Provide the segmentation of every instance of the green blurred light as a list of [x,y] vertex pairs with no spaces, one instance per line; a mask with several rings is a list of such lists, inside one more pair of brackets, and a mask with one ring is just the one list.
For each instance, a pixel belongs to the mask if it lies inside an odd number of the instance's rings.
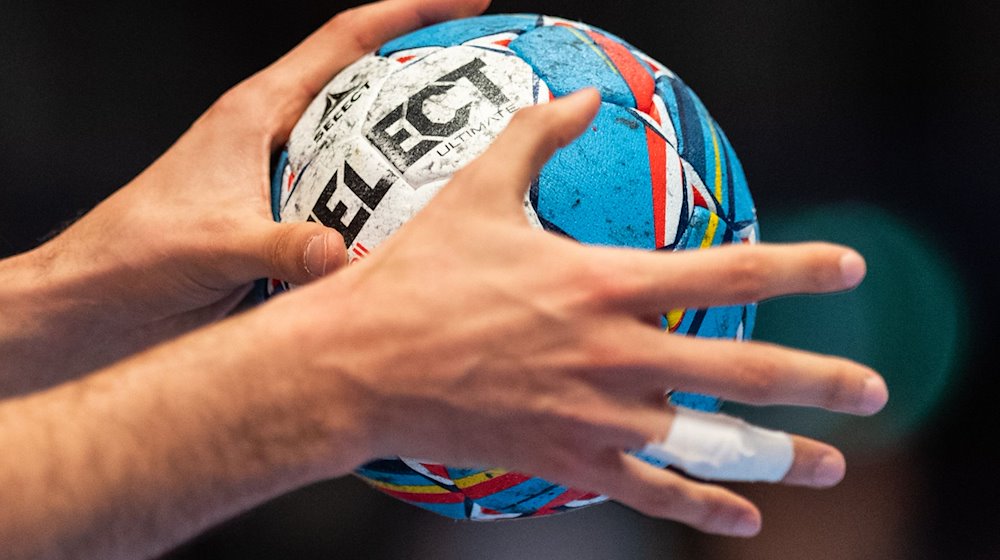
[[962,286],[948,260],[925,234],[879,207],[857,204],[832,204],[773,216],[762,224],[764,239],[769,242],[828,240],[853,247],[866,257],[869,272],[862,286],[851,292],[829,296],[788,297],[760,304],[754,338],[812,351],[848,357],[873,367],[885,377],[891,394],[888,406],[876,416],[863,418],[795,407],[751,407],[727,403],[726,410],[759,424],[828,441],[848,451],[874,451],[900,443],[927,420],[953,387],[967,324]]

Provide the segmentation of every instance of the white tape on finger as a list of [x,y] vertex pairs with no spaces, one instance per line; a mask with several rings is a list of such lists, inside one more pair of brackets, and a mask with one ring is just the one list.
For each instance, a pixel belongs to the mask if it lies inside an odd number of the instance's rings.
[[701,412],[677,406],[670,432],[664,442],[648,444],[639,454],[676,467],[695,477],[711,480],[778,482],[785,477],[793,463],[794,453],[791,437],[784,432],[769,430],[751,425],[740,419],[722,414]]

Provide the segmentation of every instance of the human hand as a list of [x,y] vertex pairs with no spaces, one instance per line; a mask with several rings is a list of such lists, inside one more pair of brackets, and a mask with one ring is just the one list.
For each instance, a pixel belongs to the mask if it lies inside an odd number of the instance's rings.
[[[522,210],[524,190],[548,156],[584,129],[597,108],[597,94],[590,90],[519,112],[486,154],[455,175],[422,212],[357,265],[290,292],[248,312],[158,346],[88,376],[23,398],[0,401],[0,494],[0,541],[11,558],[149,558],[213,525],[277,495],[324,478],[345,474],[374,457],[398,455],[429,458],[453,465],[498,465],[611,497],[642,512],[721,534],[750,535],[760,528],[760,514],[753,504],[729,490],[651,466],[625,453],[675,433],[675,413],[664,400],[665,388],[710,393],[753,404],[798,404],[857,414],[874,413],[887,401],[886,387],[877,373],[851,362],[758,343],[697,339],[664,333],[642,319],[666,309],[744,303],[787,293],[836,291],[854,286],[864,273],[863,260],[849,249],[824,244],[743,246],[674,253],[588,247],[530,227]],[[844,458],[834,447],[793,436],[794,459],[783,483],[822,487],[836,483],[844,474]]]
[[[666,439],[674,414],[663,397],[666,388],[714,394],[746,403],[806,405],[855,414],[873,414],[886,403],[886,384],[872,370],[852,362],[763,344],[699,339],[666,334],[643,319],[669,309],[741,304],[790,293],[839,291],[855,286],[865,273],[863,259],[850,249],[826,244],[735,246],[691,252],[659,253],[586,246],[529,227],[523,212],[524,190],[550,155],[585,129],[599,105],[595,91],[584,91],[541,107],[522,109],[485,155],[456,174],[427,207],[364,260],[335,276],[276,299],[268,310],[287,350],[278,350],[303,386],[330,383],[338,388],[325,394],[351,395],[338,401],[330,415],[366,428],[364,457],[407,455],[459,466],[500,466],[612,497],[647,514],[679,520],[705,531],[748,536],[760,529],[760,514],[750,502],[728,490],[649,465],[623,452]],[[794,461],[782,483],[820,487],[836,484],[844,474],[844,458],[835,448],[805,438],[793,437]]]
[[166,153],[129,183],[51,241],[33,251],[0,264],[0,274],[7,289],[0,296],[5,326],[0,328],[0,345],[5,359],[0,367],[0,394],[25,391],[59,380],[46,378],[56,371],[62,377],[90,370],[149,345],[224,316],[242,300],[254,279],[273,276],[302,285],[339,267],[346,260],[343,240],[336,232],[315,223],[275,224],[270,213],[268,180],[271,155],[283,144],[301,113],[326,82],[348,64],[390,38],[414,28],[447,19],[473,15],[485,8],[486,0],[387,0],[341,13],[274,64],[231,89],[212,105]]

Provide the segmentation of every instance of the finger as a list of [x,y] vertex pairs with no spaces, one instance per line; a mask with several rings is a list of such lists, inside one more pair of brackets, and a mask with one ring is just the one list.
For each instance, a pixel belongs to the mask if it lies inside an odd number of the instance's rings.
[[606,495],[646,515],[679,521],[704,532],[733,536],[753,536],[759,532],[761,525],[761,516],[756,507],[746,499],[722,487],[692,480],[670,471],[653,466],[639,459],[618,452],[613,454],[609,453],[606,460],[588,464],[589,480],[578,483],[574,482],[574,486],[591,489]]
[[[586,88],[549,103],[521,109],[515,114],[510,123],[485,153],[455,175],[451,183],[464,183],[463,189],[453,189],[472,200],[480,207],[491,202],[501,203],[502,209],[513,209],[519,212],[526,191],[543,166],[557,149],[568,144],[581,134],[593,119],[600,105],[600,95],[594,88]],[[517,205],[511,207],[511,200]]]
[[794,451],[794,461],[786,476],[780,481],[784,484],[820,488],[830,487],[839,483],[844,477],[846,470],[846,462],[842,453],[832,446],[811,439],[798,436],[792,436]]
[[336,231],[313,222],[286,224],[265,224],[253,242],[246,245],[252,251],[250,267],[255,277],[266,276],[290,282],[294,284],[305,284],[332,272],[346,264],[346,247],[342,236]]
[[721,413],[711,413],[673,406],[668,435],[662,439],[651,440],[636,454],[642,458],[659,465],[669,465],[681,469],[687,474],[703,479],[717,481],[778,482],[786,477],[795,460],[793,440],[787,433],[754,426],[739,418]]
[[694,251],[681,251],[667,254],[614,249],[602,249],[606,254],[598,256],[611,270],[615,270],[623,286],[617,300],[608,303],[626,306],[640,313],[654,312],[677,308],[701,308],[749,303],[789,294],[834,292],[854,288],[865,275],[865,263],[861,255],[849,248],[832,244],[815,242],[794,244],[733,245]]
[[741,342],[670,335],[636,322],[632,326],[620,325],[614,336],[621,351],[616,354],[621,364],[605,364],[617,373],[613,376],[604,376],[605,383],[631,383],[639,392],[661,387],[691,392],[718,395],[726,399],[757,405],[781,404],[819,407],[833,411],[864,415],[874,414],[884,407],[888,399],[888,391],[883,378],[871,369],[848,359],[822,355],[760,342]]
[[842,480],[846,467],[843,455],[835,448],[814,440],[752,425],[738,418],[720,413],[708,413],[680,407],[672,407],[666,436],[650,440],[645,446],[635,451],[636,455],[655,464],[673,466],[692,476],[711,481],[768,482],[780,482],[785,484],[823,488],[833,486]]
[[269,83],[297,100],[299,110],[291,116],[295,120],[305,107],[329,80],[342,69],[362,56],[374,50],[389,39],[418,28],[450,19],[472,16],[482,12],[488,4],[488,0],[384,0],[345,11],[334,17],[290,51],[258,75],[261,80]]

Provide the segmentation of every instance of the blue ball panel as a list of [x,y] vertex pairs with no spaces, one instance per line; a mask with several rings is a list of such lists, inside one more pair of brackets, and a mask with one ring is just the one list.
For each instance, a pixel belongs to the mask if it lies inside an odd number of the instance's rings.
[[584,243],[623,246],[654,250],[656,244],[653,217],[652,186],[646,140],[646,125],[629,111],[621,106],[603,103],[590,128],[577,140],[558,152],[543,169],[538,182],[532,190],[539,217],[573,238]]
[[[716,397],[693,393],[675,392],[670,395],[670,402],[675,405],[708,412],[717,412],[721,407],[721,400]],[[666,466],[661,462],[655,462],[660,466]]]
[[514,14],[512,15],[491,15],[450,21],[421,29],[388,42],[376,52],[381,56],[388,56],[397,51],[425,47],[442,47],[455,46],[485,36],[508,32],[521,33],[540,25],[540,16],[532,14]]
[[744,315],[744,306],[738,306],[714,307],[706,310],[698,334],[699,337],[708,338],[716,338],[731,339],[735,338],[737,334]]
[[533,513],[552,501],[557,497],[567,491],[567,488],[539,478],[531,478],[515,486],[489,495],[478,498],[474,501],[483,507],[509,513]]
[[[550,26],[535,29],[525,33],[511,42],[509,46],[516,54],[530,65],[557,98],[591,85],[599,90],[603,101],[629,107],[636,107],[636,101],[626,81],[602,49],[583,30],[562,26]],[[566,52],[573,52],[573,57],[567,57]]]

